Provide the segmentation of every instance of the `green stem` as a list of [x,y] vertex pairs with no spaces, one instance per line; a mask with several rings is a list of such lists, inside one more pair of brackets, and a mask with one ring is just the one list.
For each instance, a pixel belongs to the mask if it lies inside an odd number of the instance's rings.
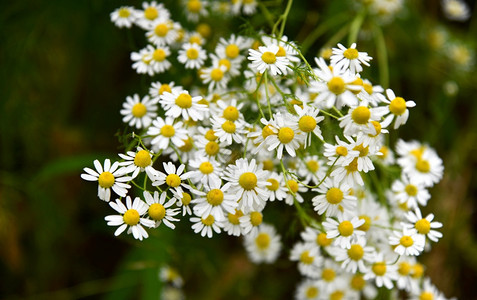
[[375,24],[374,28],[376,39],[377,55],[378,53],[379,70],[380,84],[384,89],[388,88],[389,84],[389,73],[388,58],[386,45],[383,33],[379,25]]
[[281,26],[279,35],[278,36],[279,41],[283,35],[284,30],[285,26],[288,16],[289,13],[293,2],[293,0],[288,0],[288,2],[284,13],[282,16]]
[[306,53],[308,50],[319,37],[323,34],[327,32],[330,28],[335,26],[348,20],[348,16],[345,14],[340,14],[342,15],[334,16],[335,17],[329,19],[321,24],[312,31],[303,42],[302,41],[301,48],[303,53]]
[[320,109],[320,112],[326,115],[336,119],[339,120],[339,117],[336,116],[332,114]]
[[350,27],[350,32],[348,38],[348,45],[350,45],[356,42],[358,37],[359,31],[365,18],[367,10],[366,9],[362,9],[358,15],[354,18]]
[[272,113],[271,104],[269,95],[268,84],[268,70],[266,70],[264,74],[265,88],[266,97],[268,106],[268,110],[270,119],[271,119],[273,114]]

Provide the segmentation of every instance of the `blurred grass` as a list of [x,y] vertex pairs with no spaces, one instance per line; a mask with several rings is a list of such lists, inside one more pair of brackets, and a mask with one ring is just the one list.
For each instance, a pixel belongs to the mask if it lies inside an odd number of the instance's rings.
[[[125,96],[136,92],[143,93],[140,76],[134,74],[129,65],[130,39],[127,30],[116,29],[109,21],[109,13],[122,4],[140,6],[140,1],[91,1],[32,0],[0,3],[0,104],[0,241],[1,277],[0,298],[63,299],[90,298],[122,299],[157,298],[161,287],[157,278],[159,263],[175,263],[185,277],[187,294],[193,299],[269,299],[290,299],[298,276],[293,263],[257,268],[247,261],[239,241],[235,239],[217,239],[207,240],[191,235],[187,221],[179,225],[176,231],[161,230],[140,247],[128,237],[115,238],[103,219],[111,210],[96,197],[96,187],[81,180],[79,176],[83,167],[92,165],[92,160],[116,156],[118,144],[114,135],[121,126],[119,111]],[[406,19],[399,19],[393,24],[383,28],[389,53],[391,87],[406,98],[418,102],[407,125],[398,133],[404,140],[417,139],[429,142],[443,158],[446,169],[445,179],[432,190],[433,197],[424,213],[434,212],[437,220],[444,223],[444,237],[424,259],[428,274],[447,296],[457,296],[461,299],[477,298],[474,284],[477,280],[476,197],[477,105],[475,101],[477,82],[475,68],[467,72],[449,71],[448,62],[436,60],[436,50],[426,45],[423,35],[435,26],[440,14],[436,8],[438,1],[425,1],[409,7]],[[312,10],[325,5],[324,1],[296,1],[286,29],[290,37],[296,35],[306,37],[321,20],[325,20],[343,9],[337,0],[327,12]],[[448,22],[444,24],[475,46],[475,15],[473,23],[458,25]],[[442,86],[449,78],[459,83],[460,90],[456,98],[443,94]],[[322,35],[310,48],[309,54],[316,53],[334,32]],[[273,278],[277,273],[292,278],[278,287]],[[363,48],[375,57],[373,41],[362,41]],[[284,223],[277,226],[283,233],[290,224]],[[376,81],[379,75],[371,71],[370,78]],[[284,218],[280,215],[270,215],[273,220]],[[261,281],[260,290],[253,286]],[[297,237],[285,236],[290,241]],[[294,216],[285,216],[288,221]]]

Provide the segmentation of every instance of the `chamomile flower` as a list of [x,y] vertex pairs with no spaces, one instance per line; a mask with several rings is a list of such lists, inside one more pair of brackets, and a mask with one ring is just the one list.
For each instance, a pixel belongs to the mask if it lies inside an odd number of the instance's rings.
[[338,166],[330,173],[331,177],[335,177],[336,181],[343,181],[350,186],[354,186],[356,184],[362,186],[365,184],[358,169],[358,157],[355,157],[350,163],[343,165]]
[[152,161],[152,153],[139,147],[138,146],[137,152],[129,151],[125,154],[119,153],[120,157],[126,161],[118,163],[122,168],[119,170],[124,174],[128,174],[132,173],[131,178],[136,178],[140,172],[146,171],[147,176],[151,179],[156,175],[156,170],[152,166],[153,162]]
[[413,228],[411,229],[404,228],[402,232],[394,231],[393,233],[394,235],[389,237],[389,244],[395,246],[394,251],[400,255],[413,256],[417,256],[424,250],[425,240],[423,235],[418,234],[417,230]]
[[251,69],[258,72],[262,74],[267,70],[272,76],[279,75],[286,75],[289,68],[289,61],[286,57],[282,56],[278,56],[279,46],[272,44],[267,46],[260,46],[257,50],[249,49],[249,54],[248,58],[251,62]]
[[368,269],[365,263],[367,264],[373,260],[374,248],[366,245],[366,238],[362,237],[358,237],[355,241],[351,243],[351,247],[348,249],[346,249],[339,247],[334,248],[331,252],[337,262],[342,262],[341,267],[345,269],[348,272],[355,273],[358,271],[364,274]]
[[182,188],[190,189],[190,186],[182,182],[190,177],[190,173],[183,173],[186,165],[182,164],[176,169],[176,166],[171,162],[165,163],[164,161],[163,166],[166,173],[160,172],[162,171],[157,171],[157,175],[156,175],[152,184],[154,186],[160,186],[165,183],[170,188],[175,190],[180,196],[184,191]]
[[147,132],[147,135],[152,136],[151,145],[155,148],[164,150],[165,149],[172,145],[176,147],[180,147],[184,145],[184,140],[187,139],[187,130],[183,128],[183,124],[181,121],[174,123],[174,119],[170,117],[163,118],[157,117],[152,123]]
[[173,82],[166,83],[162,83],[158,81],[152,83],[150,88],[149,89],[149,95],[158,102],[159,100],[161,95],[165,92],[167,92],[171,93],[173,88],[174,89],[180,92],[184,89],[180,86],[175,86],[175,83]]
[[384,253],[379,252],[374,256],[374,260],[372,263],[371,267],[365,274],[363,278],[366,280],[374,279],[378,288],[384,286],[388,289],[392,289],[394,285],[393,281],[397,279],[398,275],[397,274],[397,266],[390,261],[384,258]]
[[319,254],[319,248],[315,245],[307,243],[300,243],[295,244],[292,249],[290,255],[290,261],[298,261],[298,269],[301,275],[311,278],[318,278],[321,274],[321,269],[323,261],[323,257]]
[[443,11],[446,17],[451,20],[458,21],[466,21],[470,16],[470,10],[468,6],[465,1],[459,0],[442,0],[441,2]]
[[273,226],[266,224],[261,224],[258,229],[256,235],[245,235],[244,240],[245,249],[247,250],[247,254],[250,260],[255,263],[272,263],[278,258],[281,248],[281,241],[280,235],[277,234],[275,229]]
[[292,120],[291,115],[287,114],[283,115],[278,112],[274,117],[273,122],[273,126],[268,127],[272,132],[273,134],[268,135],[264,142],[268,145],[268,151],[273,151],[271,150],[276,149],[277,153],[277,158],[281,159],[283,155],[283,150],[285,149],[289,155],[293,157],[296,156],[296,151],[299,147],[306,137],[302,133],[300,136],[299,131],[297,124]]
[[369,62],[372,58],[365,52],[359,52],[356,48],[356,43],[354,43],[348,48],[344,47],[342,44],[338,43],[338,48],[333,48],[332,51],[333,54],[330,59],[331,63],[334,68],[340,68],[346,70],[350,70],[351,73],[360,73],[363,69],[361,64],[369,66]]
[[184,64],[186,69],[197,69],[201,68],[207,58],[206,50],[202,49],[200,45],[193,43],[184,43],[178,53],[178,58],[177,58],[180,63]]
[[427,187],[429,187],[440,181],[443,175],[444,168],[442,164],[442,160],[438,156],[436,152],[432,149],[427,147],[423,147],[413,152],[408,157],[402,157],[398,159],[398,163],[403,169],[403,173],[409,177],[410,181],[417,184],[422,183]]
[[146,36],[149,42],[159,47],[170,45],[177,39],[178,35],[177,25],[173,24],[175,23],[168,19],[159,19],[152,24],[150,30],[146,32]]
[[225,75],[229,76],[230,78],[235,77],[241,74],[241,61],[237,60],[232,60],[228,58],[221,58],[213,54],[210,54],[210,58],[212,62],[212,66],[213,65],[220,67],[223,67],[225,71],[224,70]]
[[235,213],[235,209],[238,204],[234,199],[234,195],[227,192],[228,186],[226,185],[221,186],[221,181],[217,182],[213,182],[207,187],[202,191],[197,190],[193,189],[192,192],[200,197],[196,198],[191,202],[195,204],[194,209],[194,213],[199,216],[204,217],[211,215],[218,221],[225,221],[227,213]]
[[224,226],[224,231],[228,233],[230,235],[236,236],[240,236],[242,233],[242,228],[240,225],[240,218],[244,215],[242,211],[237,209],[235,209],[235,213],[228,213],[227,216],[226,220],[223,222]]
[[413,281],[411,275],[412,268],[410,267],[414,264],[416,260],[415,256],[401,256],[397,263],[398,268],[397,269],[397,277],[396,284],[399,289],[403,289],[409,292],[418,288],[417,284],[414,279]]
[[203,186],[203,185],[207,187],[213,185],[220,185],[221,179],[222,174],[223,176],[223,169],[219,163],[214,159],[202,156],[197,156],[197,157],[189,161],[189,164],[192,169],[189,173],[189,177],[194,184],[198,184],[199,186]]
[[135,94],[131,97],[131,96],[126,97],[126,102],[123,103],[123,108],[120,112],[123,117],[122,121],[130,126],[134,126],[138,129],[145,128],[149,127],[152,121],[157,115],[157,101],[154,99],[152,99],[147,95],[140,99],[139,95]]
[[443,236],[440,232],[432,229],[441,228],[443,223],[437,222],[432,222],[434,218],[434,214],[430,214],[423,218],[420,210],[416,207],[415,212],[410,211],[406,214],[406,218],[409,223],[401,223],[404,228],[412,229],[412,228],[416,229],[418,234],[425,236],[434,242],[438,242],[436,241]]
[[341,141],[338,136],[335,136],[336,144],[334,145],[327,143],[324,144],[324,151],[323,155],[328,158],[329,162],[327,163],[330,165],[345,166],[350,164],[355,158],[359,156],[359,151],[353,150],[352,143],[354,140],[350,137],[345,135],[345,137],[350,143],[346,143],[345,141]]
[[148,191],[144,191],[143,194],[145,200],[148,206],[148,214],[151,219],[155,221],[155,227],[157,228],[162,222],[166,226],[172,229],[175,229],[175,225],[171,222],[178,221],[180,220],[173,217],[180,213],[179,208],[170,208],[176,201],[174,197],[166,202],[167,192],[162,192],[159,197],[159,192],[156,190],[152,196]]
[[402,176],[401,180],[394,181],[391,188],[394,193],[395,199],[401,204],[406,203],[408,208],[418,208],[418,203],[422,206],[426,206],[428,201],[431,197],[428,191],[422,183],[412,183],[407,176]]
[[278,39],[279,38],[266,36],[262,37],[263,43],[266,45],[274,44],[278,46],[280,50],[275,54],[278,56],[286,57],[290,62],[299,62],[300,60],[298,57],[298,53],[295,49],[298,47],[293,42],[289,42],[287,36],[283,35],[280,40]]
[[275,172],[270,172],[267,180],[270,184],[265,187],[269,190],[269,201],[273,201],[277,200],[280,201],[286,198],[288,190],[286,186],[283,182],[283,176]]
[[228,39],[220,38],[219,42],[216,47],[215,52],[219,58],[226,58],[232,62],[236,62],[240,63],[245,58],[241,55],[241,51],[243,51],[251,46],[251,39],[241,36],[236,36],[233,33]]
[[159,279],[163,282],[171,283],[174,286],[178,288],[182,287],[183,283],[183,280],[177,270],[171,267],[166,265],[166,266],[161,267],[159,271]]
[[193,217],[189,220],[193,223],[192,228],[194,231],[194,233],[200,233],[203,238],[207,235],[208,238],[211,238],[213,236],[213,232],[216,232],[217,234],[221,233],[222,224],[223,223],[215,219],[213,215],[209,215],[205,217],[196,216],[198,217]]
[[126,198],[126,206],[118,199],[114,202],[110,202],[110,206],[121,215],[107,215],[104,220],[108,221],[107,225],[112,226],[119,226],[113,235],[117,236],[128,229],[127,233],[130,234],[132,233],[134,238],[141,240],[148,237],[148,232],[141,226],[150,227],[148,228],[154,227],[155,223],[154,221],[143,217],[148,209],[148,205],[142,201],[138,196],[132,201],[129,195]]
[[182,214],[183,216],[188,215],[192,215],[192,212],[190,204],[191,204],[192,198],[190,194],[186,192],[179,193],[174,190],[172,190],[172,192],[174,196],[178,201],[176,203],[179,208],[183,207],[182,208]]
[[358,100],[353,91],[357,91],[361,90],[362,86],[352,84],[356,79],[356,77],[350,73],[339,68],[334,68],[331,71],[323,58],[315,59],[315,61],[319,68],[315,72],[316,76],[322,81],[311,81],[309,91],[314,93],[318,93],[318,96],[314,99],[314,103],[320,107],[330,108],[335,106],[340,110],[344,105],[353,106],[358,104]]
[[[361,133],[377,135],[376,128],[372,122],[373,121],[377,121],[384,115],[384,111],[373,108],[369,108],[366,103],[362,103],[358,106],[351,106],[351,107],[346,115],[340,118],[340,122],[339,126],[344,128],[344,134],[349,135],[354,135],[363,132]],[[382,125],[385,127],[388,125]]]
[[409,116],[409,112],[408,108],[416,105],[414,101],[406,101],[401,97],[396,97],[394,92],[390,89],[386,90],[387,99],[382,97],[382,102],[388,104],[388,106],[378,108],[378,109],[382,115],[387,115],[382,123],[381,123],[384,128],[391,124],[395,117],[394,127],[392,128],[396,129],[402,125],[406,123]]
[[150,47],[153,49],[150,64],[152,67],[155,73],[162,73],[168,70],[171,66],[171,64],[167,59],[170,55],[171,54],[169,48],[165,46],[159,46],[155,47],[155,48],[149,45],[148,47]]
[[311,133],[315,134],[321,141],[323,138],[320,127],[317,125],[325,118],[322,116],[318,116],[319,110],[317,108],[303,104],[302,109],[299,105],[294,105],[295,112],[297,113],[296,119],[299,130],[303,132],[306,136],[305,143],[305,148],[311,144]]
[[229,158],[232,152],[231,150],[226,147],[226,143],[221,143],[215,135],[214,132],[215,140],[208,140],[206,137],[202,136],[197,137],[196,145],[197,149],[196,153],[197,157],[202,158],[207,158],[219,162],[226,162]]
[[321,299],[322,293],[322,288],[319,281],[310,279],[308,278],[304,278],[301,283],[297,286],[295,294],[295,299],[298,300],[317,300]]
[[341,277],[342,273],[342,269],[331,259],[325,258],[323,262],[323,268],[322,266],[320,277],[321,277],[320,281],[323,287],[324,292],[329,295],[337,288],[344,286]]
[[190,117],[193,121],[202,120],[204,117],[205,113],[208,109],[206,105],[198,103],[203,97],[199,96],[192,97],[187,90],[183,90],[181,91],[173,89],[171,93],[167,92],[160,96],[159,102],[164,109],[166,116],[169,116],[173,118],[177,118],[181,115],[184,120],[189,120]]
[[305,230],[300,235],[304,242],[307,243],[318,246],[321,249],[326,250],[330,248],[332,244],[333,240],[328,238],[326,233],[314,228],[308,227],[306,227]]
[[301,183],[296,180],[292,178],[285,180],[287,181],[283,184],[286,186],[286,196],[284,200],[285,203],[290,206],[294,205],[294,201],[296,201],[299,203],[303,203],[304,199],[302,195],[308,191],[308,188]]
[[245,235],[252,235],[252,236],[256,235],[258,231],[258,227],[262,224],[263,220],[263,215],[260,211],[264,208],[260,208],[260,210],[255,210],[245,214],[241,217],[239,218],[241,229],[242,227],[242,233]]
[[335,238],[334,243],[342,248],[350,249],[351,245],[351,242],[359,236],[364,236],[366,232],[356,229],[363,224],[364,224],[365,220],[360,219],[356,216],[353,216],[347,213],[344,213],[337,216],[338,220],[331,218],[327,218],[323,225],[327,233],[327,238]]
[[136,17],[134,13],[134,7],[128,6],[122,6],[110,14],[111,21],[118,27],[125,27],[130,28],[134,22]]
[[156,0],[149,3],[145,2],[142,3],[143,10],[135,10],[136,23],[144,29],[149,29],[154,23],[156,21],[160,19],[169,19],[171,13],[166,9],[162,3],[157,4]]
[[122,170],[118,169],[120,163],[114,162],[111,166],[111,162],[108,158],[104,162],[104,168],[98,160],[93,161],[96,171],[89,168],[84,168],[85,173],[81,174],[81,178],[88,181],[98,181],[98,197],[102,200],[109,202],[111,194],[111,188],[119,197],[126,197],[127,191],[131,186],[125,183],[131,180],[131,177],[125,176]]
[[324,162],[316,155],[310,155],[312,156],[307,156],[303,158],[304,159],[299,161],[298,171],[298,175],[303,178],[304,178],[303,182],[308,182],[312,181],[318,184],[325,176],[328,168]]
[[229,78],[226,73],[227,68],[224,66],[213,65],[213,66],[201,70],[200,76],[204,84],[208,84],[208,88],[209,92],[216,91],[224,91],[229,80]]
[[184,10],[189,21],[197,22],[201,16],[207,16],[208,14],[206,7],[208,4],[208,2],[204,0],[185,0]]
[[444,300],[446,299],[442,294],[431,282],[429,278],[425,278],[423,282],[423,287],[411,292],[411,297],[408,299],[413,300],[431,299],[434,300]]
[[233,121],[228,120],[222,117],[213,116],[211,120],[212,126],[216,136],[218,137],[219,141],[225,145],[231,145],[233,141],[238,144],[242,144],[245,140],[244,137],[245,131],[244,126],[245,128],[245,122],[241,120]]
[[152,66],[151,62],[152,60],[153,48],[149,47],[147,47],[142,49],[137,52],[132,52],[130,56],[131,60],[133,61],[132,68],[135,69],[138,74],[148,74],[149,76],[153,76],[155,72]]
[[383,92],[384,94],[384,89],[379,85],[374,85],[367,79],[363,79],[363,85],[362,83],[363,88],[360,93],[360,94],[357,95],[359,99],[367,99],[371,106],[375,107],[380,103],[381,103],[384,97]]
[[351,188],[345,183],[331,180],[329,177],[315,190],[320,194],[311,199],[315,210],[321,216],[324,212],[327,217],[336,217],[346,211],[351,212],[356,206],[357,199],[350,194]]

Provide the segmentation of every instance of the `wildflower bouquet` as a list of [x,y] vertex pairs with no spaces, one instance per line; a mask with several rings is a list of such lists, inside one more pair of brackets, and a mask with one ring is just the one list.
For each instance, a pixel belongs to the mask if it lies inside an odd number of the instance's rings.
[[[372,66],[373,58],[366,52],[359,51],[356,41],[364,15],[378,12],[380,0],[363,6],[350,28],[348,45],[337,43],[309,62],[302,47],[284,34],[285,25],[292,8],[292,1],[288,1],[283,13],[274,21],[265,5],[256,1],[208,2],[201,0],[185,1],[184,11],[187,21],[178,23],[169,9],[156,1],[144,2],[141,9],[125,6],[111,13],[111,20],[119,27],[136,27],[143,31],[146,39],[144,47],[131,53],[132,68],[150,80],[149,89],[127,97],[120,112],[129,131],[122,137],[125,147],[117,159],[93,162],[95,169],[85,168],[81,178],[98,183],[98,197],[110,205],[114,213],[105,217],[107,225],[116,227],[114,235],[125,233],[138,240],[148,239],[151,231],[175,229],[177,222],[188,223],[193,233],[209,238],[227,235],[242,239],[245,251],[253,263],[273,264],[282,258],[295,262],[302,279],[296,286],[295,299],[374,299],[382,290],[393,290],[390,297],[399,291],[413,299],[445,299],[431,283],[417,257],[443,236],[438,230],[443,225],[434,219],[434,215],[421,212],[431,198],[429,189],[443,177],[443,163],[434,150],[423,142],[389,138],[390,134],[406,123],[415,103],[389,88],[386,81],[379,85],[364,77],[364,69]],[[231,19],[238,15],[254,15],[259,7],[272,26],[257,32],[251,24],[239,33],[224,33],[198,21],[204,18]],[[161,279],[172,282],[170,289],[163,289],[163,297],[183,296],[180,288],[184,282],[173,269],[162,268]],[[276,230],[280,219],[267,219],[267,211],[278,208],[284,214],[293,217],[298,225],[289,227],[293,240],[281,238],[289,233]],[[387,5],[384,21],[398,8]]]

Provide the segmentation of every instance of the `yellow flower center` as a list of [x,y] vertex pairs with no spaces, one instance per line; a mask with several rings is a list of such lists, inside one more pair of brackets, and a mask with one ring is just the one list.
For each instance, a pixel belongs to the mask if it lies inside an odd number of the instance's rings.
[[165,37],[167,34],[169,30],[169,26],[167,24],[163,23],[161,23],[156,26],[154,31],[157,36],[161,37]]
[[395,97],[397,98],[393,99],[389,105],[389,111],[395,115],[403,115],[406,109],[406,104],[405,100],[401,97]]
[[419,297],[419,300],[433,300],[434,298],[433,294],[432,293],[432,292],[425,291],[421,293]]
[[229,44],[231,45],[226,46],[225,51],[226,56],[231,59],[238,57],[240,50],[238,46],[234,44]]
[[181,201],[183,205],[187,206],[188,205],[189,205],[192,199],[190,194],[188,193],[183,192],[182,195]]
[[148,151],[144,150],[140,150],[135,156],[134,160],[134,164],[139,167],[144,168],[150,165],[151,163],[151,157]]
[[198,58],[199,56],[199,51],[197,49],[193,48],[189,48],[186,52],[186,54],[187,58],[188,58],[192,60],[194,60]]
[[313,287],[308,287],[305,293],[307,298],[311,299],[317,297],[319,293],[319,291],[316,287],[312,286]]
[[166,178],[166,184],[171,187],[173,188],[178,187],[181,183],[181,178],[176,174],[169,174]]
[[337,148],[336,146],[336,154],[339,156],[346,156],[348,153],[348,151],[346,147],[342,146],[338,146]]
[[327,84],[329,90],[333,93],[337,95],[342,94],[345,90],[345,83],[343,79],[339,77],[333,77]]
[[271,185],[268,185],[267,188],[272,191],[274,191],[278,190],[279,186],[279,182],[275,179],[271,178],[266,181],[271,183]]
[[129,209],[124,213],[123,218],[124,223],[128,225],[133,226],[138,224],[140,220],[140,216],[137,210],[133,209]]
[[365,231],[365,232],[369,230],[371,226],[371,218],[369,216],[365,215],[362,215],[358,217],[360,218],[358,219],[362,220],[366,220],[365,221],[362,225],[357,228],[359,230]]
[[359,151],[359,156],[362,157],[367,156],[369,152],[369,148],[368,146],[364,147],[363,148],[363,144],[361,144],[356,146],[352,149],[358,151]]
[[252,190],[257,186],[257,178],[255,174],[251,172],[245,172],[239,176],[239,183],[242,188],[247,191]]
[[164,125],[161,129],[160,131],[162,136],[170,138],[171,137],[175,135],[175,130],[173,126],[171,125]]
[[232,121],[226,120],[221,126],[224,131],[228,133],[235,133],[236,129],[236,125]]
[[267,51],[262,54],[261,59],[267,64],[274,64],[276,61],[276,55],[274,53]]
[[209,162],[202,162],[199,167],[200,172],[204,174],[209,174],[213,172],[214,170],[214,169],[213,165]]
[[314,257],[310,256],[308,250],[305,250],[300,256],[300,261],[303,263],[308,265],[313,263],[314,259]]
[[225,66],[227,71],[229,71],[231,66],[231,62],[227,59],[225,58],[223,58],[219,60],[219,66]]
[[130,11],[126,8],[121,8],[118,12],[119,17],[124,18],[126,18],[130,16]]
[[212,189],[212,190],[208,192],[206,197],[209,204],[213,205],[211,206],[216,206],[221,204],[223,202],[224,196],[223,192],[219,189]]
[[358,57],[358,52],[357,50],[353,48],[349,48],[343,52],[343,56],[348,59],[350,60],[357,59]]
[[378,276],[383,276],[386,272],[387,267],[386,266],[385,262],[377,262],[372,265],[372,271]]
[[98,182],[101,187],[104,188],[109,188],[113,186],[115,182],[115,177],[109,172],[102,172],[99,176],[98,178]]
[[306,164],[310,171],[313,171],[311,172],[316,173],[319,169],[319,163],[315,160],[308,160]]
[[307,133],[313,131],[316,127],[316,121],[313,117],[305,115],[300,118],[298,123],[300,131],[301,130]]
[[410,273],[411,269],[411,265],[407,262],[401,262],[398,267],[398,271],[400,275],[405,276],[406,276]]
[[275,134],[274,133],[270,127],[271,126],[267,125],[262,129],[262,136],[264,139],[271,135]]
[[211,71],[210,76],[212,80],[217,82],[222,80],[222,79],[224,75],[223,71],[219,68],[216,68]]
[[361,291],[365,286],[366,285],[366,281],[363,279],[363,275],[355,274],[352,278],[350,284],[352,289],[353,289],[357,291]]
[[343,192],[338,188],[334,187],[332,188],[331,188],[327,191],[326,196],[327,201],[331,204],[336,204],[340,203],[343,199]]
[[198,35],[193,35],[195,36],[191,36],[189,39],[189,42],[192,43],[194,43],[198,45],[201,45],[202,41],[201,37]]
[[149,20],[153,20],[157,18],[158,16],[158,12],[156,8],[154,7],[149,7],[145,9],[144,14],[145,18]]
[[205,147],[205,152],[210,156],[214,156],[218,154],[220,149],[220,148],[219,144],[213,141],[211,141],[207,143]]
[[372,135],[374,134],[367,134],[371,137],[376,137],[381,133],[382,127],[380,123],[376,121],[371,121],[371,123],[374,127],[376,134]]
[[415,166],[418,171],[424,173],[428,173],[430,170],[430,165],[428,161],[424,159],[418,159],[417,163],[416,161],[416,166]]
[[420,147],[416,149],[410,151],[409,153],[415,157],[417,159],[421,159],[424,152],[426,148],[423,146],[421,147]]
[[268,248],[270,243],[270,236],[266,233],[263,232],[259,233],[255,239],[256,246],[261,250],[264,250]]
[[352,235],[354,231],[353,224],[349,221],[345,220],[338,225],[338,231],[340,232],[341,236],[347,237]]
[[162,84],[159,89],[159,95],[161,95],[165,92],[169,92],[169,94],[172,90],[169,84]]
[[158,221],[163,219],[165,217],[166,213],[166,211],[163,205],[159,203],[154,203],[149,207],[148,212],[149,216],[154,220]]
[[233,106],[228,106],[228,107],[224,109],[223,113],[223,117],[227,120],[232,121],[236,121],[239,117],[239,112],[237,108]]
[[146,63],[144,64],[149,65],[152,59],[150,58],[148,54],[144,54],[141,59],[143,63]]
[[414,242],[413,243],[413,239],[409,236],[404,236],[400,238],[400,244],[405,247],[407,248],[408,247],[412,246]]
[[329,282],[333,281],[335,278],[336,274],[334,270],[330,268],[324,268],[322,272],[322,279]]
[[214,141],[218,138],[215,134],[215,132],[212,129],[208,130],[205,134],[205,138],[210,141]]
[[410,196],[416,196],[418,194],[418,190],[416,186],[411,184],[408,184],[405,188],[405,192]]
[[430,232],[431,226],[430,222],[426,219],[424,218],[419,220],[415,223],[415,227],[420,234],[427,234]]
[[345,166],[345,170],[346,169],[348,174],[350,173],[357,172],[358,170],[358,158],[354,158],[352,162],[347,166]]
[[208,216],[208,217],[204,219],[205,218],[201,218],[201,222],[206,226],[213,226],[211,225],[215,222],[215,218],[211,215]]
[[412,272],[411,276],[414,278],[418,278],[422,277],[424,272],[424,268],[422,264],[418,263],[417,263],[412,266]]
[[298,191],[299,187],[297,181],[291,179],[287,181],[288,186],[291,191],[291,192],[296,194]]
[[344,296],[344,295],[343,291],[339,290],[335,291],[330,294],[330,300],[342,300]]
[[286,50],[281,46],[279,46],[279,50],[277,51],[276,56],[283,57],[287,56],[286,55]]
[[243,216],[244,215],[242,211],[241,210],[237,210],[236,209],[235,214],[228,213],[228,219],[231,224],[235,225],[239,225],[240,223],[239,218]]
[[272,171],[274,168],[274,164],[272,160],[268,159],[269,160],[264,160],[263,163],[263,169],[265,170]]
[[332,242],[334,240],[327,238],[327,237],[326,233],[320,233],[317,235],[316,242],[319,246],[324,247],[329,246]]
[[357,244],[352,244],[354,245],[351,245],[350,249],[347,250],[348,256],[353,260],[358,261],[363,257],[364,253],[364,251],[361,245]]
[[287,127],[283,127],[282,129],[281,127],[278,133],[278,137],[279,141],[283,144],[286,144],[292,141],[294,137],[294,132],[291,128]]
[[370,110],[366,107],[364,106],[360,106],[356,108],[355,108],[352,113],[351,116],[352,120],[356,123],[362,125],[367,124],[370,118],[371,114]]
[[367,83],[363,83],[363,87],[366,92],[370,95],[372,95],[373,91],[373,87],[372,85]]
[[147,114],[147,109],[145,105],[141,103],[138,103],[134,105],[132,109],[132,115],[137,118],[140,118]]
[[181,108],[186,109],[191,107],[192,105],[192,97],[188,94],[182,93],[184,94],[181,94],[176,98],[175,103],[177,105]]
[[183,139],[184,145],[178,148],[183,152],[188,152],[192,150],[193,148],[192,138],[188,137],[187,139]]
[[263,215],[259,212],[255,211],[251,213],[250,217],[251,223],[253,226],[257,226],[261,224],[263,219]]
[[153,59],[160,62],[164,61],[166,57],[166,52],[162,49],[156,49],[153,53]]
[[199,34],[205,38],[208,38],[210,35],[212,30],[210,26],[208,24],[204,23],[200,23],[196,28],[196,30]]
[[187,5],[188,10],[193,13],[199,13],[201,9],[202,5],[200,1],[201,0],[190,0]]
[[[353,82],[351,82],[352,85],[356,85],[363,86],[363,80],[361,78],[357,77]],[[361,91],[363,89],[358,89],[356,90],[352,90],[352,92],[356,95],[358,95]]]

